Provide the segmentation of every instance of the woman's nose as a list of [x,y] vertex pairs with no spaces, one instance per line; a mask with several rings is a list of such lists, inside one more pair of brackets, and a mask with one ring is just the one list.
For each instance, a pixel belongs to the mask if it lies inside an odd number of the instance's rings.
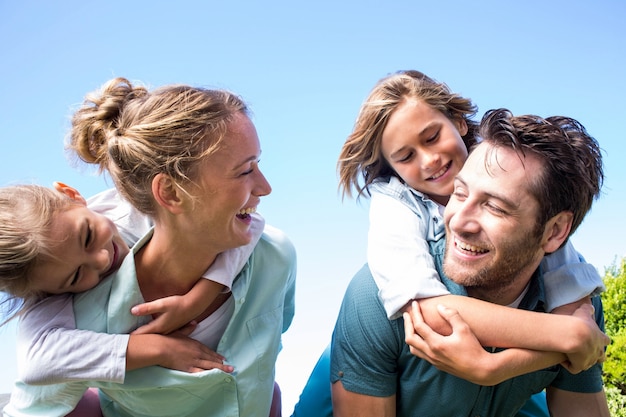
[[258,172],[257,183],[254,192],[255,195],[260,197],[261,196],[269,195],[271,193],[272,189],[269,183],[263,173],[259,170]]

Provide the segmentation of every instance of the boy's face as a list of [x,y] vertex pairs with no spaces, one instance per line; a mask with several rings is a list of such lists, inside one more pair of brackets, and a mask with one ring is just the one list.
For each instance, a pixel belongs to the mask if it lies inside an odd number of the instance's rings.
[[88,209],[81,197],[64,210],[56,214],[53,219],[50,232],[48,237],[53,244],[51,250],[53,258],[41,262],[35,267],[31,276],[33,289],[51,294],[74,293],[85,291],[94,287],[104,278],[119,268],[125,256],[129,253],[129,249],[120,236],[116,227],[112,221],[105,217]]
[[408,99],[391,114],[382,135],[381,151],[385,159],[407,185],[425,194],[435,201],[443,205],[447,203],[453,188],[454,179],[463,166],[469,154],[461,136],[467,134],[467,126],[464,121],[454,122],[442,113],[421,100]]

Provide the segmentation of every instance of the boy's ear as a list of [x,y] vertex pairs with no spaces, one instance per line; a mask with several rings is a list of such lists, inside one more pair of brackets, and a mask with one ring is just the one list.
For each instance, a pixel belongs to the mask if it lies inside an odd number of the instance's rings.
[[573,217],[573,213],[568,211],[562,211],[549,220],[546,224],[543,235],[542,246],[545,253],[551,253],[557,250],[568,238],[571,229]]
[[468,126],[466,121],[465,118],[461,117],[454,122],[459,132],[460,136],[465,136],[468,132]]
[[63,194],[64,194],[74,201],[86,206],[87,203],[83,196],[75,189],[63,183],[59,182],[54,182],[53,185],[54,189]]
[[157,203],[162,207],[173,214],[177,214],[183,211],[184,195],[176,182],[166,174],[161,173],[156,175],[152,181],[152,193]]

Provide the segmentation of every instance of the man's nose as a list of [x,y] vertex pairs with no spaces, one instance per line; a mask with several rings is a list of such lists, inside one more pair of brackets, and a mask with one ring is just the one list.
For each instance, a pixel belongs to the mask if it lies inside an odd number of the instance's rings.
[[449,225],[450,229],[456,233],[477,233],[480,229],[480,224],[478,220],[478,209],[472,201],[468,199],[463,202],[454,204],[452,215],[450,216]]

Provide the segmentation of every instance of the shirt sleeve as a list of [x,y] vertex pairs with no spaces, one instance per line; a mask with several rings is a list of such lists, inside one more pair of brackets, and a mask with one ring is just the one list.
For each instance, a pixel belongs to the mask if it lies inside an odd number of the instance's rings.
[[606,289],[597,270],[593,265],[586,263],[584,259],[574,248],[569,238],[567,243],[557,251],[544,257],[542,261],[541,266],[543,273],[546,296],[546,310],[551,312],[554,308],[574,302],[588,296],[592,296],[597,295]]
[[140,212],[132,206],[129,202],[122,198],[118,191],[114,187],[94,195],[87,200],[88,206],[91,210],[106,216],[114,222],[120,234],[127,244],[132,247],[136,243],[150,230],[153,225],[153,221],[146,215]]
[[206,272],[203,274],[203,278],[216,282],[225,286],[224,293],[231,290],[233,280],[242,269],[250,257],[260,238],[264,230],[265,220],[259,214],[255,213],[251,215],[252,221],[250,226],[251,242],[246,245],[225,251],[218,255],[216,259]]
[[441,282],[433,261],[426,238],[426,219],[420,217],[401,202],[390,196],[379,193],[372,190],[369,215],[370,221],[368,237],[367,259],[385,309],[388,319],[394,319],[400,316],[399,311],[412,299],[419,299],[448,294],[449,293]]
[[13,388],[9,402],[2,411],[4,417],[63,417],[69,414],[76,406],[82,397],[87,388],[87,384],[78,382],[61,384],[56,384],[41,386],[28,385],[18,380]]
[[33,385],[94,380],[122,383],[125,377],[126,355],[129,335],[113,335],[76,329],[72,302],[73,298],[69,293],[61,295],[48,297],[29,309],[20,319],[17,338],[18,371],[19,379],[24,383]]
[[397,328],[402,320],[388,320],[377,294],[377,289],[366,264],[352,280],[346,291],[333,334],[331,349],[331,383],[341,381],[346,390],[370,396],[386,397],[397,393],[397,367],[398,359],[404,345],[402,334]]

